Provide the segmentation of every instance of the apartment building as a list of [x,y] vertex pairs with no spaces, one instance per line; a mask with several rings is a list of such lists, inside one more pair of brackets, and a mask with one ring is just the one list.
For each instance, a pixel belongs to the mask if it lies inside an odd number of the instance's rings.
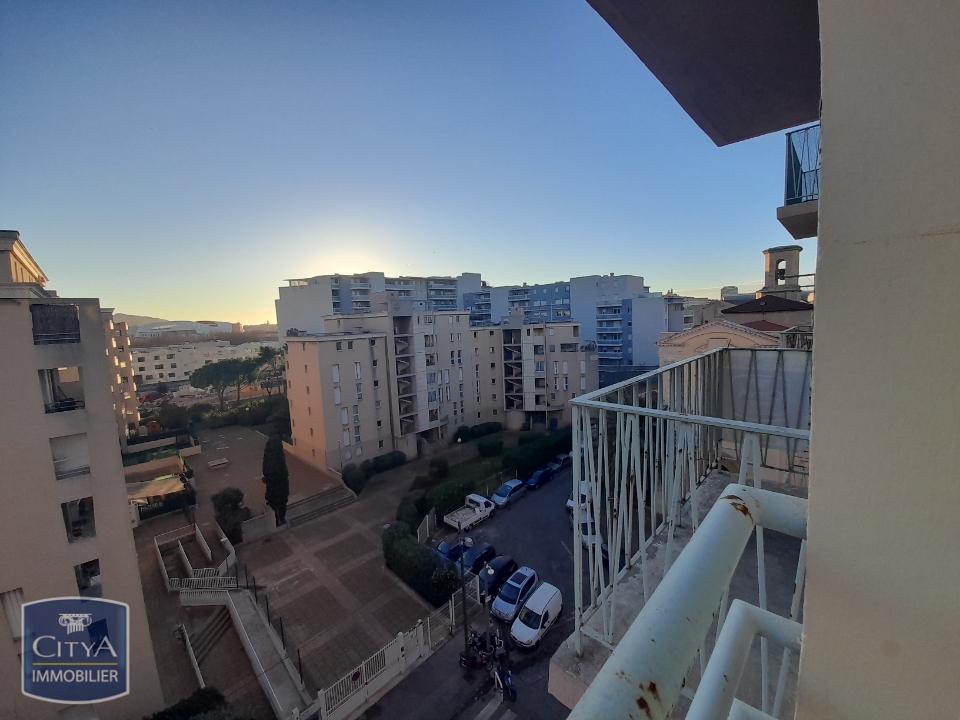
[[197,369],[206,365],[228,359],[249,359],[257,357],[261,347],[267,346],[279,349],[281,343],[274,341],[251,342],[233,345],[228,340],[214,340],[205,342],[187,343],[158,347],[132,348],[132,358],[136,385],[141,388],[153,388],[162,382],[173,389],[188,384],[191,374]]
[[113,404],[121,445],[125,449],[128,435],[136,431],[140,423],[139,403],[137,393],[137,387],[127,324],[113,319],[113,308],[103,308],[100,313],[103,322],[110,377],[110,387],[113,397]]
[[284,338],[290,329],[309,330],[312,318],[333,314],[350,315],[371,312],[372,295],[388,292],[397,298],[422,302],[431,310],[452,310],[464,308],[464,295],[481,291],[482,283],[480,275],[475,273],[464,273],[455,277],[441,276],[386,276],[380,271],[348,275],[334,274],[287,280],[287,285],[279,288],[279,298],[276,302],[279,337]]
[[[0,233],[0,327],[4,340],[4,372],[0,381],[0,427],[0,465],[3,469],[5,498],[0,515],[0,544],[6,550],[0,568],[0,604],[4,610],[0,625],[0,691],[7,716],[55,720],[70,716],[125,720],[154,712],[164,705],[149,632],[129,517],[111,385],[116,377],[112,348],[105,341],[105,322],[97,299],[66,299],[44,288],[47,279],[14,230]],[[64,706],[30,699],[20,693],[20,606],[25,602],[47,598],[77,595],[121,600],[130,606],[131,692],[127,697],[88,707],[81,716]]]
[[351,315],[331,315],[313,320],[318,332],[287,337],[287,394],[290,407],[294,452],[307,461],[331,467],[397,449],[411,456],[418,454],[421,443],[445,440],[460,426],[499,420],[510,428],[556,426],[570,422],[565,400],[597,385],[596,356],[579,345],[579,328],[575,323],[524,325],[518,316],[511,331],[501,327],[470,327],[468,311],[431,311],[424,301],[408,301],[383,294],[375,298],[376,311]]

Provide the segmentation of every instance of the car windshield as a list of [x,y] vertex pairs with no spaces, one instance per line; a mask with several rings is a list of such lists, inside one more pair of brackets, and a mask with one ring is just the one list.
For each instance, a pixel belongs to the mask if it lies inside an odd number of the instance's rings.
[[509,485],[504,484],[496,491],[495,495],[501,497],[505,497],[509,495],[511,489]]
[[541,615],[533,611],[529,608],[525,607],[521,612],[518,619],[525,625],[533,629],[539,629],[541,622]]
[[519,597],[520,591],[520,585],[516,584],[512,581],[511,581],[504,585],[500,593],[500,598],[508,603],[516,603]]

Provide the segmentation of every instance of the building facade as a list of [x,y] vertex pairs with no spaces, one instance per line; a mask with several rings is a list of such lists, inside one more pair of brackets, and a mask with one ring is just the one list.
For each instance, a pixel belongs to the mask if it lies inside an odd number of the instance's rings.
[[569,422],[568,398],[597,386],[597,355],[581,347],[577,323],[525,325],[519,316],[509,326],[471,327],[469,311],[431,311],[425,302],[379,296],[375,312],[317,318],[321,332],[287,337],[287,396],[290,407],[294,454],[318,466],[335,468],[393,450],[415,457],[423,444],[448,439],[458,426],[497,421],[509,428],[553,428]]
[[137,386],[127,324],[113,319],[113,309],[101,309],[101,317],[103,322],[113,398],[113,404],[121,445],[125,449],[128,436],[136,431],[140,423],[139,403],[137,393]]
[[65,717],[66,706],[32,700],[20,693],[20,607],[24,602],[62,596],[102,597],[127,603],[130,609],[131,687],[129,696],[88,707],[98,718],[122,720],[152,713],[164,705],[148,627],[129,516],[111,384],[117,379],[111,347],[105,341],[105,325],[97,299],[67,299],[43,288],[47,279],[13,230],[0,233],[0,329],[4,338],[4,371],[0,384],[2,423],[0,461],[6,482],[0,521],[0,542],[7,551],[0,566],[0,603],[5,613],[0,625],[0,691],[8,716],[54,720]]
[[235,345],[226,340],[213,340],[204,342],[188,343],[158,347],[133,348],[131,357],[133,362],[135,384],[142,389],[155,388],[161,381],[173,389],[188,384],[190,377],[195,370],[206,365],[229,359],[249,359],[257,357],[262,346],[279,348],[281,344],[275,341],[252,342]]

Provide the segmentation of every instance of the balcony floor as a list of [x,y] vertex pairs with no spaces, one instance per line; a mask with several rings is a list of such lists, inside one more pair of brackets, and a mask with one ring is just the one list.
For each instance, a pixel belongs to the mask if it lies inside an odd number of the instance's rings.
[[[576,657],[574,639],[571,634],[561,645],[551,659],[549,674],[549,692],[572,709],[612,652],[593,639],[583,636],[583,657]],[[768,531],[764,535],[768,610],[784,616],[789,615],[800,545],[799,540]],[[618,642],[635,619],[644,603],[639,564],[617,585],[614,645]],[[731,584],[730,599],[738,598],[756,605],[758,601],[756,546],[754,534],[745,549]],[[759,642],[755,641],[736,697],[756,707],[760,707],[761,680]],[[727,485],[737,481],[736,473],[714,470],[700,488],[698,495],[699,517],[703,518]],[[651,594],[664,576],[666,531],[663,531],[648,549],[648,580]],[[690,502],[683,509],[683,527],[675,529],[673,559],[681,552],[692,536],[690,521]],[[769,658],[770,698],[771,707],[783,649],[770,642]],[[793,655],[784,698],[784,710],[792,708],[795,702],[797,657]],[[687,675],[686,687],[696,688],[700,675],[699,665],[695,663]],[[770,489],[789,494],[806,496],[806,489],[767,485],[764,489]],[[598,633],[602,633],[602,619],[598,611],[586,625]],[[671,717],[683,718],[689,703],[682,698]],[[713,648],[715,625],[708,634],[707,647]],[[790,717],[793,713],[784,711],[781,716]],[[569,606],[573,610],[573,597]]]

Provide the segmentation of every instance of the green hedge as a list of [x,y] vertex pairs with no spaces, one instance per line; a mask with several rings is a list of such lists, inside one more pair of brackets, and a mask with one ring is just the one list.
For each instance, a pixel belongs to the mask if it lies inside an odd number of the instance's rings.
[[444,482],[427,492],[426,497],[428,506],[436,508],[437,512],[442,516],[462,506],[466,495],[474,491],[476,482],[470,478],[461,478],[457,477]]
[[383,532],[382,537],[383,554],[387,567],[409,586],[437,608],[448,600],[452,591],[447,574],[443,569],[438,555],[428,547],[418,544],[408,525],[404,521],[390,524]]
[[223,412],[215,411],[208,414],[203,421],[208,428],[217,428],[236,424],[246,426],[262,425],[271,422],[279,428],[288,426],[289,420],[289,410],[285,396],[274,396],[250,401],[239,407]]
[[446,458],[435,458],[430,460],[429,467],[429,478],[434,481],[442,479],[449,475],[449,464]]
[[451,444],[455,444],[459,440],[464,442],[498,432],[502,431],[502,424],[498,422],[489,422],[468,426],[464,425],[459,427],[451,439]]
[[496,439],[483,439],[478,444],[478,450],[481,457],[493,457],[499,455],[503,452],[503,441]]
[[557,455],[570,451],[572,446],[572,432],[567,429],[553,434],[538,437],[524,444],[506,451],[503,456],[503,470],[510,472],[515,472],[518,478],[527,478],[537,469],[555,460]]

